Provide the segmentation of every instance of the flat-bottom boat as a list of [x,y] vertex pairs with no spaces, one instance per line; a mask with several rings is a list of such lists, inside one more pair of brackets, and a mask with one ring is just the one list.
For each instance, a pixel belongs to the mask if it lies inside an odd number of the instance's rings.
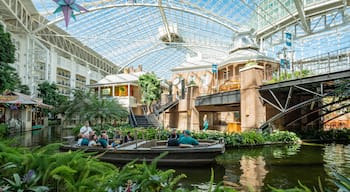
[[83,150],[86,152],[96,152],[100,160],[109,162],[117,164],[125,164],[134,160],[138,162],[146,161],[148,163],[153,161],[157,157],[161,155],[161,154],[165,152],[169,153],[158,161],[158,165],[163,166],[182,166],[180,167],[189,166],[202,166],[216,163],[215,162],[215,157],[220,154],[224,153],[225,149],[224,143],[219,141],[199,141],[199,145],[196,146],[179,144],[181,146],[167,146],[167,141],[146,140],[148,141],[134,141],[123,144],[115,148],[102,148],[101,146],[89,147],[83,147],[70,144],[71,145],[62,145],[60,148],[61,151],[78,150]]

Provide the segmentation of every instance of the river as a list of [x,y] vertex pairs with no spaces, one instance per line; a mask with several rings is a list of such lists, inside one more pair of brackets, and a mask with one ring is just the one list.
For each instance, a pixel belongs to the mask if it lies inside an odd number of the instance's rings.
[[[349,178],[350,176],[350,145],[344,144],[316,144],[314,145],[297,145],[265,146],[242,148],[227,149],[225,153],[217,157],[217,165],[210,167],[184,169],[176,168],[178,174],[183,173],[189,176],[180,183],[184,186],[195,186],[205,191],[210,180],[211,170],[213,167],[214,175],[214,183],[222,181],[227,185],[233,186],[239,190],[247,192],[249,188],[253,191],[271,191],[270,186],[278,188],[291,188],[299,185],[298,181],[310,188],[319,186],[318,181],[320,178],[322,185],[332,191],[337,191],[334,182],[335,180],[332,174],[335,171]],[[47,129],[24,133],[20,139],[24,146],[38,146],[57,141],[60,142],[61,135],[69,135],[69,130],[57,130],[54,128],[47,128]]]

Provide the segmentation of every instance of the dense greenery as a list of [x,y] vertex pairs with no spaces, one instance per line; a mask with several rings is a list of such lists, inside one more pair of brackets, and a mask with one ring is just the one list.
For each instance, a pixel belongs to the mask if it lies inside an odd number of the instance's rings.
[[58,88],[55,83],[50,83],[46,81],[44,81],[44,82],[38,85],[38,92],[39,90],[38,97],[39,97],[43,99],[43,103],[53,106],[53,109],[48,110],[48,109],[43,110],[47,113],[49,113],[49,111],[54,118],[59,112],[58,110],[57,110],[59,106],[67,100],[67,98],[59,93],[58,90]]
[[16,71],[16,69],[11,66],[15,61],[15,52],[16,48],[14,44],[12,42],[10,34],[4,31],[4,29],[2,25],[0,25],[0,94],[4,92],[5,90],[14,91],[18,91],[25,94],[30,94],[28,86],[24,85],[21,85],[21,82],[19,77]]
[[267,83],[274,83],[286,80],[294,79],[299,78],[303,78],[312,75],[312,72],[309,70],[300,70],[302,71],[298,71],[292,72],[294,73],[280,71],[280,74],[274,73],[273,78]]
[[325,142],[334,141],[349,141],[350,137],[350,129],[335,129],[326,131],[320,130],[308,130],[301,132],[298,133],[302,139],[312,139],[321,141]]
[[138,81],[141,88],[142,94],[142,102],[146,104],[148,108],[148,112],[151,112],[151,106],[152,102],[157,100],[160,98],[161,94],[161,89],[160,82],[155,74],[151,73],[147,73],[145,74],[140,76]]
[[97,95],[90,92],[84,92],[78,90],[74,92],[74,99],[66,102],[60,106],[59,110],[65,113],[65,118],[70,119],[77,118],[80,122],[89,121],[94,125],[99,124],[100,125],[98,129],[106,129],[106,126],[112,123],[112,121],[122,121],[126,119],[128,114],[127,110],[120,104],[116,100],[108,98],[99,98]]
[[[0,141],[0,149],[1,153],[0,160],[0,170],[1,174],[0,185],[0,191],[67,191],[71,192],[88,191],[128,191],[147,192],[153,192],[164,191],[168,192],[177,191],[190,191],[178,186],[178,182],[187,176],[181,174],[175,177],[175,170],[161,170],[156,167],[158,159],[167,154],[162,154],[159,158],[154,160],[151,165],[145,164],[135,164],[133,161],[119,169],[110,163],[101,162],[92,154],[85,153],[81,151],[58,153],[59,144],[53,144],[37,149],[32,150],[10,146],[6,143]],[[211,181],[210,191],[235,191],[232,189],[218,185],[214,188]]]
[[[277,131],[270,134],[261,133],[254,131],[250,131],[239,133],[225,133],[214,131],[208,131],[206,132],[193,132],[192,136],[197,139],[201,139],[203,140],[207,139],[212,140],[218,140],[223,139],[227,147],[233,147],[245,145],[259,145],[269,143],[288,143],[293,144],[301,142],[299,138],[295,133],[286,131]],[[129,126],[123,126],[119,127],[110,127],[107,129],[105,128],[110,136],[111,138],[116,130],[120,130],[123,135],[130,131],[135,137],[137,134],[137,138],[146,139],[159,139],[166,140],[169,134],[168,130],[161,129],[143,128],[132,128]]]

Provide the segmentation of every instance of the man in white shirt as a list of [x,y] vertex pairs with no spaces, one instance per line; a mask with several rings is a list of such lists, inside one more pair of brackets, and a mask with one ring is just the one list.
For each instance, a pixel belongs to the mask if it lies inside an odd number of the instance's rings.
[[90,128],[89,123],[88,120],[82,128],[81,126],[80,133],[83,135],[89,137],[89,133],[93,131],[91,127]]

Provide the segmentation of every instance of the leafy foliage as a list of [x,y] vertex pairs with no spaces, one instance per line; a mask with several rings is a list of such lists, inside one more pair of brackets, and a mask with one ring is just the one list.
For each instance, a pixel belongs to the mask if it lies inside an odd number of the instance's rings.
[[6,135],[7,131],[7,124],[3,123],[1,123],[0,126],[0,138],[2,138]]
[[14,44],[12,42],[10,34],[4,31],[4,29],[2,25],[0,25],[0,94],[4,92],[5,90],[14,91],[18,91],[25,94],[30,94],[28,86],[24,85],[21,85],[21,82],[19,77],[16,71],[16,69],[9,65],[15,62],[15,52],[16,48]]
[[298,143],[300,140],[297,135],[293,132],[283,131],[277,131],[267,136],[269,141],[275,142],[292,143]]
[[309,70],[304,70],[306,69],[300,71],[296,71],[292,73],[288,73],[280,72],[280,74],[276,73],[273,74],[273,78],[269,81],[267,82],[268,84],[275,83],[282,81],[287,80],[298,78],[303,78],[312,75],[312,72]]
[[127,110],[120,104],[116,100],[107,98],[100,98],[96,95],[90,92],[83,92],[78,90],[74,92],[75,96],[73,100],[67,102],[60,106],[60,111],[64,112],[67,119],[78,118],[80,122],[89,121],[96,122],[100,122],[100,129],[102,129],[110,122],[115,120],[120,121],[125,120],[128,114]]
[[141,88],[142,94],[142,102],[147,104],[150,113],[150,105],[151,105],[153,101],[155,101],[160,98],[161,94],[161,91],[160,82],[157,78],[155,74],[151,73],[147,73],[145,74],[140,76],[138,81]]
[[[157,158],[150,164],[143,163],[138,165],[132,162],[124,166],[120,170],[112,164],[101,162],[94,157],[94,154],[81,151],[56,153],[60,144],[53,144],[40,148],[32,150],[11,147],[0,141],[1,150],[7,151],[5,153],[1,153],[0,162],[2,166],[0,166],[1,175],[0,184],[0,190],[7,191],[46,191],[50,190],[71,191],[127,191],[128,188],[132,191],[143,191],[147,192],[160,191],[189,191],[185,189],[178,188],[178,182],[187,176],[182,174],[175,176],[175,170],[159,170],[156,165],[158,160],[167,154],[165,153]],[[18,160],[14,159],[10,152],[14,153]],[[2,163],[7,161],[11,163]]]
[[54,117],[58,112],[57,109],[61,104],[65,102],[67,98],[59,93],[58,90],[58,88],[55,83],[50,83],[46,81],[38,85],[38,90],[39,92],[38,96],[44,100],[42,101],[46,104],[48,104],[54,106],[54,109],[50,110],[43,110],[47,113],[51,112]]

